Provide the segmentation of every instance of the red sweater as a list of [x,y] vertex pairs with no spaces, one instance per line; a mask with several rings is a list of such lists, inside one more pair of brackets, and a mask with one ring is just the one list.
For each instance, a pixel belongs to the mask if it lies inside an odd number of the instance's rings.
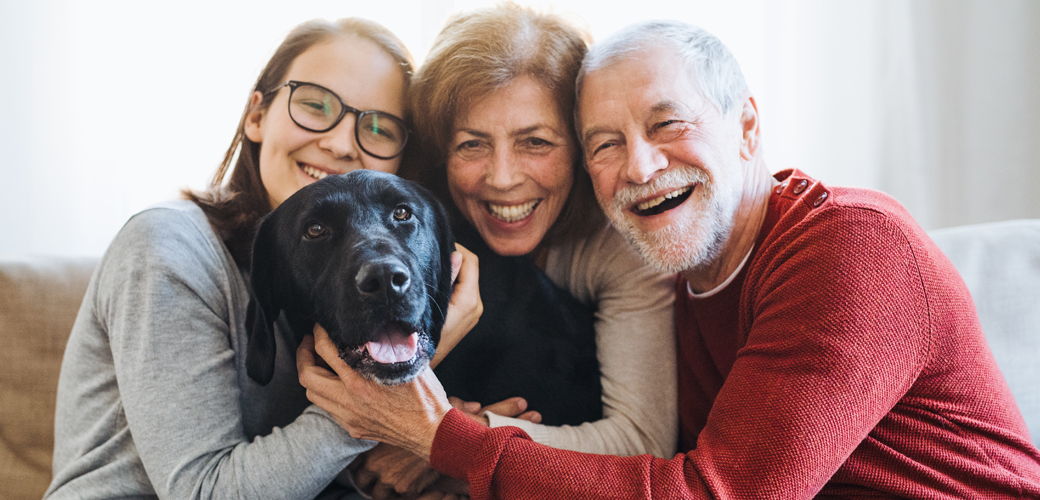
[[768,213],[751,257],[733,282],[710,298],[694,299],[680,279],[676,312],[679,355],[679,401],[682,453],[670,461],[646,456],[624,458],[581,454],[541,447],[516,428],[484,429],[453,409],[438,428],[430,460],[436,468],[471,483],[472,498],[767,498],[788,499],[866,496],[873,498],[1040,498],[1040,453],[1030,442],[1027,429],[986,344],[970,295],[955,269],[898,203],[881,193],[861,189],[829,188],[795,170],[776,174],[783,183],[771,196]]

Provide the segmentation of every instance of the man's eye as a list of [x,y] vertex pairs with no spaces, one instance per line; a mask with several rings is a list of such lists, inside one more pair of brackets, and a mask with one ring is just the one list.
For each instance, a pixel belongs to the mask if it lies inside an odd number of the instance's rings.
[[590,156],[593,156],[611,147],[615,146],[615,143],[611,142],[605,142],[595,146],[594,147]]
[[405,221],[410,219],[412,215],[412,211],[411,208],[405,205],[400,205],[395,208],[393,212],[393,216],[394,220],[399,221]]
[[321,237],[327,234],[328,230],[325,226],[319,223],[311,223],[307,228],[305,234],[305,238],[313,240]]
[[680,120],[665,120],[654,124],[651,134],[655,140],[666,141],[673,140],[683,133],[687,127],[687,122]]

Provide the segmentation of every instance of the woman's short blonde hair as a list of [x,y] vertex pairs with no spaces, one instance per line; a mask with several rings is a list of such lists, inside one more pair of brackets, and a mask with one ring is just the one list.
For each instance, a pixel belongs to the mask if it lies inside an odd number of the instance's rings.
[[493,7],[463,12],[450,19],[434,41],[425,61],[413,77],[410,96],[414,123],[425,161],[416,176],[447,201],[446,165],[456,120],[465,114],[472,103],[524,76],[530,77],[552,93],[560,114],[574,142],[576,154],[571,166],[574,171],[574,183],[566,206],[546,238],[553,238],[587,234],[587,229],[596,229],[589,219],[602,220],[602,215],[596,203],[589,177],[582,165],[581,148],[573,128],[573,110],[575,103],[575,80],[591,40],[588,29],[580,19],[538,10],[506,1]]

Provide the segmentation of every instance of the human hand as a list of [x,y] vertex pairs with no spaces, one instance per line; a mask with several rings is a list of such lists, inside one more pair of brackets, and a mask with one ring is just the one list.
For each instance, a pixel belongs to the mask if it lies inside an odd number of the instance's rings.
[[[305,336],[297,351],[297,364],[300,383],[305,387],[308,399],[329,413],[352,437],[383,442],[409,451],[428,461],[433,440],[440,422],[451,407],[440,383],[431,370],[426,369],[410,382],[389,386],[384,386],[358,375],[338,356],[338,350],[320,325],[315,325],[314,336]],[[332,371],[318,364],[319,357],[330,367]]]
[[486,426],[490,425],[485,413],[490,412],[502,416],[511,417],[529,421],[533,423],[540,423],[542,419],[540,413],[533,411],[525,411],[527,407],[527,403],[525,399],[519,397],[509,398],[500,402],[483,407],[481,407],[479,402],[467,402],[455,397],[449,397],[449,402],[454,408],[458,409],[475,421]]
[[349,466],[355,486],[361,491],[371,496],[376,500],[381,500],[402,497],[413,498],[421,493],[440,478],[441,474],[432,468],[429,463],[416,455],[402,449],[380,442],[372,449],[358,457]]
[[454,290],[450,300],[445,323],[441,332],[441,337],[434,356],[430,363],[430,367],[436,367],[439,363],[465,336],[477,323],[483,311],[483,307],[479,291],[479,261],[477,256],[461,245],[456,244],[457,251],[452,253],[452,278],[454,282]]

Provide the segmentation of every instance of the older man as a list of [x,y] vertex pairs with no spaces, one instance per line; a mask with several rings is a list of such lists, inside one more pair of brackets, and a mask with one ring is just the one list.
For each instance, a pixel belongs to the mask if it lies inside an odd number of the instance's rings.
[[310,395],[356,435],[390,442],[429,457],[436,468],[470,483],[473,498],[798,498],[867,496],[873,498],[1040,498],[1040,456],[987,347],[969,295],[959,275],[900,205],[880,192],[826,186],[796,170],[770,175],[762,158],[757,107],[732,56],[716,37],[680,22],[635,25],[590,51],[579,79],[579,133],[598,198],[608,215],[651,265],[681,273],[677,291],[681,453],[671,460],[583,455],[541,447],[514,428],[487,429],[448,406],[436,380],[428,374],[406,387],[375,387],[343,370],[332,348],[319,338],[318,350],[340,374],[339,378],[314,366],[309,345],[300,350],[302,380]]

